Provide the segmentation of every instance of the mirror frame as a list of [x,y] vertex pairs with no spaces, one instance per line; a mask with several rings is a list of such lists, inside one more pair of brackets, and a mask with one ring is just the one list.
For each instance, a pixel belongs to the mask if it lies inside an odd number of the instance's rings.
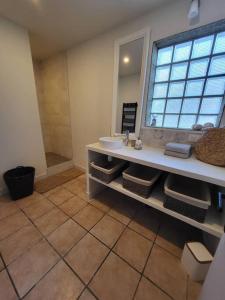
[[123,134],[116,132],[117,112],[118,90],[119,65],[120,46],[138,39],[140,38],[144,38],[143,48],[142,63],[140,81],[140,103],[138,107],[136,119],[135,136],[139,137],[141,127],[142,115],[143,108],[144,102],[145,88],[147,68],[149,51],[150,41],[150,27],[145,27],[145,28],[119,39],[115,40],[114,45],[114,63],[113,86],[113,90],[112,113],[111,136],[117,136]]

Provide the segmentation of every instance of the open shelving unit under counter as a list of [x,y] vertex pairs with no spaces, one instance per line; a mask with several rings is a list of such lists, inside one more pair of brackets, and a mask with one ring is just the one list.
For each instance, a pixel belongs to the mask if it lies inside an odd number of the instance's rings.
[[182,159],[166,156],[163,153],[163,149],[157,148],[145,148],[139,152],[130,147],[126,147],[116,150],[111,150],[103,148],[99,143],[87,145],[87,192],[90,198],[94,197],[98,193],[106,187],[110,188],[128,196],[173,217],[211,234],[217,237],[221,237],[224,232],[225,216],[224,212],[218,212],[212,205],[209,209],[204,223],[198,222],[190,218],[164,207],[163,204],[165,196],[162,183],[156,186],[148,199],[144,198],[122,187],[122,177],[119,177],[109,183],[106,183],[94,177],[89,174],[89,163],[98,158],[103,154],[122,159],[127,161],[141,164],[147,166],[156,168],[164,171],[181,175],[188,177],[197,179],[223,187],[225,187],[225,169],[207,164],[199,161],[194,157],[187,159]]

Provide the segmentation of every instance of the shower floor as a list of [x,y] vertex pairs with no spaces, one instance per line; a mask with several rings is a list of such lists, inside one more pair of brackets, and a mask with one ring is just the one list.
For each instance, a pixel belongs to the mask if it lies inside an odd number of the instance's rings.
[[47,164],[47,167],[51,167],[62,163],[71,160],[65,157],[52,152],[47,152],[46,154],[45,152]]

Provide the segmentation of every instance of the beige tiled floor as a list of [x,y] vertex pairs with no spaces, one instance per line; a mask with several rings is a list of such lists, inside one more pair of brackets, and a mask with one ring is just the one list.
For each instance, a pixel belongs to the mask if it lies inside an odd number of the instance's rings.
[[112,190],[106,190],[89,201],[85,193],[85,177],[84,175],[42,195],[35,192],[32,196],[13,202],[7,197],[0,197],[0,299],[9,300],[19,299],[32,300],[67,300],[71,299],[92,300],[96,299],[109,300],[127,300],[131,299],[142,300],[197,300],[201,287],[199,283],[191,281],[182,267],[180,261],[183,246],[185,241],[195,239],[199,236],[194,229],[139,203]]

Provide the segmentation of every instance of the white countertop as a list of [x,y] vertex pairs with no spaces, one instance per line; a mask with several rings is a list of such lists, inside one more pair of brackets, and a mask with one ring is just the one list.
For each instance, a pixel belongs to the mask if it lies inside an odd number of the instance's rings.
[[178,158],[164,155],[164,149],[160,148],[149,147],[145,147],[141,150],[136,150],[133,148],[124,146],[123,148],[115,150],[110,150],[102,147],[99,143],[95,143],[87,146],[87,149],[90,150],[123,159],[159,169],[165,171],[197,179],[214,184],[225,187],[225,168],[215,166],[202,162],[198,160],[193,156],[187,159]]

